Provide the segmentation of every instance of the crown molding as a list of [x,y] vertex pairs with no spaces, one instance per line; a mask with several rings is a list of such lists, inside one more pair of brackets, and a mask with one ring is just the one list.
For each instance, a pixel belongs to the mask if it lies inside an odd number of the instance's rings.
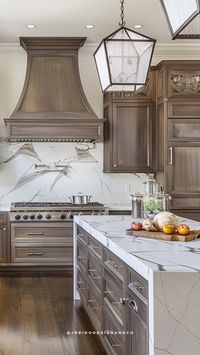
[[[165,59],[174,59],[176,56],[176,59],[200,59],[200,43],[192,43],[192,39],[190,43],[186,43],[182,42],[178,44],[176,40],[168,43],[157,43],[155,47],[154,55],[153,56],[153,60],[160,59],[160,58]],[[24,55],[26,54],[22,47],[21,47],[19,43],[0,43],[0,56],[19,55]],[[79,53],[80,56],[92,56],[99,44],[97,43],[87,43],[82,47],[80,48]]]

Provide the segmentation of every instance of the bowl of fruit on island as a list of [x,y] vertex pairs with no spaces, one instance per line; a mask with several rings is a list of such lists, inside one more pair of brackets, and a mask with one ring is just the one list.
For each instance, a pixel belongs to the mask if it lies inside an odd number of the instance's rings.
[[[133,221],[131,225],[131,229],[127,230],[133,232],[134,236],[148,237],[158,239],[168,239],[164,236],[168,234],[170,240],[175,241],[173,240],[182,241],[180,240],[186,241],[193,240],[197,238],[199,234],[199,231],[191,231],[188,225],[181,223],[181,218],[170,212],[165,211],[159,213],[151,219],[144,219],[142,223],[137,221]],[[145,232],[152,232],[148,233]]]

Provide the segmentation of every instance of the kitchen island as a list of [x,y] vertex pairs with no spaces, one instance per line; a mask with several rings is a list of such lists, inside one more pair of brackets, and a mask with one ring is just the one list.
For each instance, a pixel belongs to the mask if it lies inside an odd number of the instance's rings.
[[[80,299],[96,330],[101,330],[103,335],[99,336],[109,354],[140,355],[161,355],[165,354],[176,355],[200,355],[200,240],[185,243],[153,240],[127,235],[125,230],[129,228],[134,218],[127,216],[76,216],[74,220],[74,299]],[[105,329],[126,330],[126,335],[105,335]],[[200,223],[185,219],[180,222],[188,224],[191,229],[200,229]],[[128,331],[133,331],[133,335],[128,335]]]

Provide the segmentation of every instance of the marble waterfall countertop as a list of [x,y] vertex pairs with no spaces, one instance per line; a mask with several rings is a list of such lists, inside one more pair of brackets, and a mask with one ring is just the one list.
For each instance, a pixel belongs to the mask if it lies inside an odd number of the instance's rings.
[[[200,272],[200,239],[190,242],[173,242],[149,239],[132,236],[126,234],[126,229],[130,228],[133,217],[129,216],[102,216],[76,216],[73,221],[81,226],[96,239],[109,249],[131,267],[132,267],[148,280],[155,271],[179,272]],[[181,223],[187,224],[190,228],[196,230],[200,229],[200,222],[190,220],[182,218]],[[134,220],[142,221],[143,220],[134,218]]]

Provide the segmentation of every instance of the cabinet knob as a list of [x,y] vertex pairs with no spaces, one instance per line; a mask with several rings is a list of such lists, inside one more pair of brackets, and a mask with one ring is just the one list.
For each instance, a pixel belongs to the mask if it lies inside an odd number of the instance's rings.
[[117,164],[112,165],[115,167],[117,167]]
[[4,226],[3,231],[7,231],[7,228],[5,227]]

